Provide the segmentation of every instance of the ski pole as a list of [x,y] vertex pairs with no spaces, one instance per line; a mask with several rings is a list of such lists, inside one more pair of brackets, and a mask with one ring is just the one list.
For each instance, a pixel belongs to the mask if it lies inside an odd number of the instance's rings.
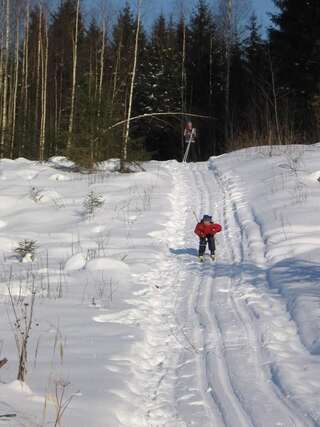
[[194,209],[191,209],[193,214],[196,219],[197,223],[199,223],[200,222],[198,217]]
[[191,144],[193,136],[193,129],[190,134],[190,136],[186,151],[183,159],[183,162],[186,162],[189,154]]

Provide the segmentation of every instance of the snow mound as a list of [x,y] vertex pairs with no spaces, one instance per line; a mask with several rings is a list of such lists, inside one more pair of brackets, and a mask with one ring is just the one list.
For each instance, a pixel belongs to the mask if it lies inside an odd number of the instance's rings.
[[29,164],[33,162],[32,161],[27,159],[23,157],[19,157],[14,160],[16,163],[20,163],[21,164],[25,163]]
[[49,165],[53,166],[57,168],[73,168],[75,167],[75,163],[63,156],[53,156],[55,157],[51,157],[48,161]]
[[0,220],[0,228],[3,228],[7,226],[7,223],[4,221]]
[[54,174],[50,176],[49,179],[55,181],[69,181],[70,179],[71,178],[67,176],[62,174]]
[[7,388],[13,391],[22,393],[30,395],[32,395],[32,392],[30,388],[26,383],[16,380],[7,385]]
[[119,171],[120,167],[120,159],[109,159],[109,160],[102,162],[99,165],[99,170],[103,170],[105,171],[112,172]]
[[11,251],[15,248],[17,247],[17,242],[12,239],[6,237],[2,237],[1,235],[0,240],[0,246],[1,250],[6,251]]
[[315,171],[317,172],[314,172],[310,174],[309,174],[307,178],[311,179],[309,180],[320,182],[320,171]]
[[107,226],[102,225],[98,225],[98,226],[93,227],[92,232],[96,234],[98,234],[104,231],[105,231],[106,227]]
[[36,177],[38,176],[39,172],[35,170],[29,169],[23,169],[19,171],[18,170],[17,175],[20,177],[26,180],[32,180]]
[[54,201],[60,200],[62,199],[61,195],[57,192],[53,190],[40,190],[37,194],[36,198],[37,203],[48,203]]
[[87,263],[86,268],[87,270],[92,271],[105,271],[111,273],[129,273],[129,268],[127,264],[121,261],[116,260],[111,258],[103,257],[105,258],[97,258],[92,260]]
[[85,256],[81,253],[74,255],[70,258],[67,261],[65,265],[64,270],[67,272],[76,271],[80,270],[84,268],[86,264],[86,260]]
[[0,210],[4,209],[5,210],[9,209],[13,207],[17,204],[17,199],[13,197],[5,196],[0,196]]

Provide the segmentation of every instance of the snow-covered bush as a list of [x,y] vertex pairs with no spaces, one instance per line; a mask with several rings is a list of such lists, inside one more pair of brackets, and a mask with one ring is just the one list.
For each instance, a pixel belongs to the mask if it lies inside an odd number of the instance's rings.
[[38,246],[36,241],[32,240],[25,239],[25,240],[19,242],[18,246],[15,250],[15,252],[20,258],[21,262],[26,261],[33,261],[35,257],[35,253]]
[[86,214],[90,216],[94,215],[95,211],[99,208],[100,208],[104,205],[105,201],[102,195],[93,191],[91,191],[86,197],[84,200],[83,205]]
[[37,187],[32,187],[30,190],[29,194],[31,199],[35,202],[38,203],[40,202],[43,196],[42,192],[43,190],[41,188]]

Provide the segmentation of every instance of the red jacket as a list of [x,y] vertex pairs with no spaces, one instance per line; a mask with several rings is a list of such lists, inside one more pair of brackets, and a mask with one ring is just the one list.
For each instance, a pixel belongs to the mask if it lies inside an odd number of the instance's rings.
[[198,223],[194,231],[199,237],[204,237],[209,235],[213,235],[220,232],[222,229],[221,225],[220,224],[214,223],[205,224],[201,222],[202,223]]

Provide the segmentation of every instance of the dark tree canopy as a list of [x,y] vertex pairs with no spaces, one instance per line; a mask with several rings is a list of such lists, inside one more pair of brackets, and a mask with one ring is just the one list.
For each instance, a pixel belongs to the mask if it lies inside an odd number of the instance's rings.
[[[320,0],[274,0],[277,7],[267,37],[262,37],[262,29],[255,15],[248,16],[246,33],[239,35],[233,27],[223,27],[225,8],[221,9],[222,16],[215,14],[208,0],[198,0],[190,15],[168,16],[160,14],[146,30],[142,17],[133,95],[133,116],[157,113],[177,112],[185,115],[142,118],[133,122],[130,129],[129,158],[133,160],[151,158],[163,160],[172,158],[181,159],[183,152],[182,134],[190,113],[210,118],[191,118],[197,128],[201,159],[243,146],[264,144],[313,141],[320,136]],[[0,102],[9,120],[1,122],[2,156],[38,158],[40,144],[44,144],[45,158],[58,154],[69,155],[77,161],[88,165],[108,157],[120,157],[125,124],[113,127],[116,123],[125,121],[127,115],[134,58],[134,50],[137,22],[136,11],[127,3],[108,19],[101,12],[93,14],[81,4],[78,25],[76,73],[74,82],[75,31],[77,19],[77,0],[64,0],[53,10],[49,11],[42,3],[28,11],[9,10],[11,28],[8,53],[2,37],[0,44],[2,75],[1,87],[8,86],[6,100],[0,92]],[[73,89],[75,93],[72,144],[67,148],[70,115]],[[18,22],[21,28],[17,41],[14,22]],[[3,61],[8,57],[8,65]]]

